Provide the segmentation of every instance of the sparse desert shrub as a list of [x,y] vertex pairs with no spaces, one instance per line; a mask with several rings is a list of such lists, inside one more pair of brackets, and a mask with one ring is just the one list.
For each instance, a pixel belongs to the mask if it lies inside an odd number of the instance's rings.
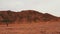
[[11,20],[9,17],[2,14],[0,14],[0,15],[2,18],[0,21],[1,22],[7,24],[8,27],[8,24],[13,22],[15,20]]
[[12,22],[12,21],[8,19],[4,19],[0,21],[6,24],[7,24],[8,27],[8,24]]

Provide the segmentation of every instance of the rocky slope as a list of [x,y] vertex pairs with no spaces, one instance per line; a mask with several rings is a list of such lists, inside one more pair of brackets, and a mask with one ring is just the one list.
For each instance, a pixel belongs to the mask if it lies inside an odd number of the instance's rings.
[[16,23],[14,22],[19,23],[25,23],[23,22],[27,23],[31,22],[29,23],[35,22],[33,23],[37,22],[35,23],[39,22],[43,22],[54,21],[59,21],[59,19],[60,17],[57,17],[47,13],[41,13],[37,11],[33,10],[23,10],[20,12],[14,12],[9,10],[7,11],[0,11],[0,24],[7,24],[8,25],[10,23]]

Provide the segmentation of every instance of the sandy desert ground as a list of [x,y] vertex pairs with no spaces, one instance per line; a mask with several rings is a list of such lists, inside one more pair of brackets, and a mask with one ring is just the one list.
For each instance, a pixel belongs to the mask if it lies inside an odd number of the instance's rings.
[[0,34],[60,34],[60,23],[56,22],[52,23],[54,22],[50,23],[38,23],[26,24],[9,24],[8,27],[5,25],[0,25]]

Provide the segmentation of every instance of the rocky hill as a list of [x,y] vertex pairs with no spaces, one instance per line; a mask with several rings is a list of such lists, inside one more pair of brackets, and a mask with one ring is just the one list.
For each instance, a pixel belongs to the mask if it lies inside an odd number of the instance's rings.
[[47,13],[43,13],[33,10],[23,10],[20,12],[14,12],[9,10],[7,11],[0,11],[0,24],[5,24],[5,22],[8,26],[9,23],[16,23],[14,22],[18,23],[16,22],[23,23],[24,22],[28,23],[31,22],[29,23],[36,22],[42,22],[55,21],[59,21],[59,17],[57,17]]

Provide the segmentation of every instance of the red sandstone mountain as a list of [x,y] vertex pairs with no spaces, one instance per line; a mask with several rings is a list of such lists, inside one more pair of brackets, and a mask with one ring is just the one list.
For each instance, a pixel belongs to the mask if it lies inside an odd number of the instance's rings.
[[47,13],[41,13],[37,11],[33,10],[24,10],[20,12],[14,12],[9,10],[7,11],[0,11],[0,23],[4,23],[9,24],[7,23],[12,23],[16,22],[16,21],[20,23],[25,22],[31,22],[29,23],[34,22],[42,22],[55,21],[59,21],[59,19],[57,18],[60,18]]

